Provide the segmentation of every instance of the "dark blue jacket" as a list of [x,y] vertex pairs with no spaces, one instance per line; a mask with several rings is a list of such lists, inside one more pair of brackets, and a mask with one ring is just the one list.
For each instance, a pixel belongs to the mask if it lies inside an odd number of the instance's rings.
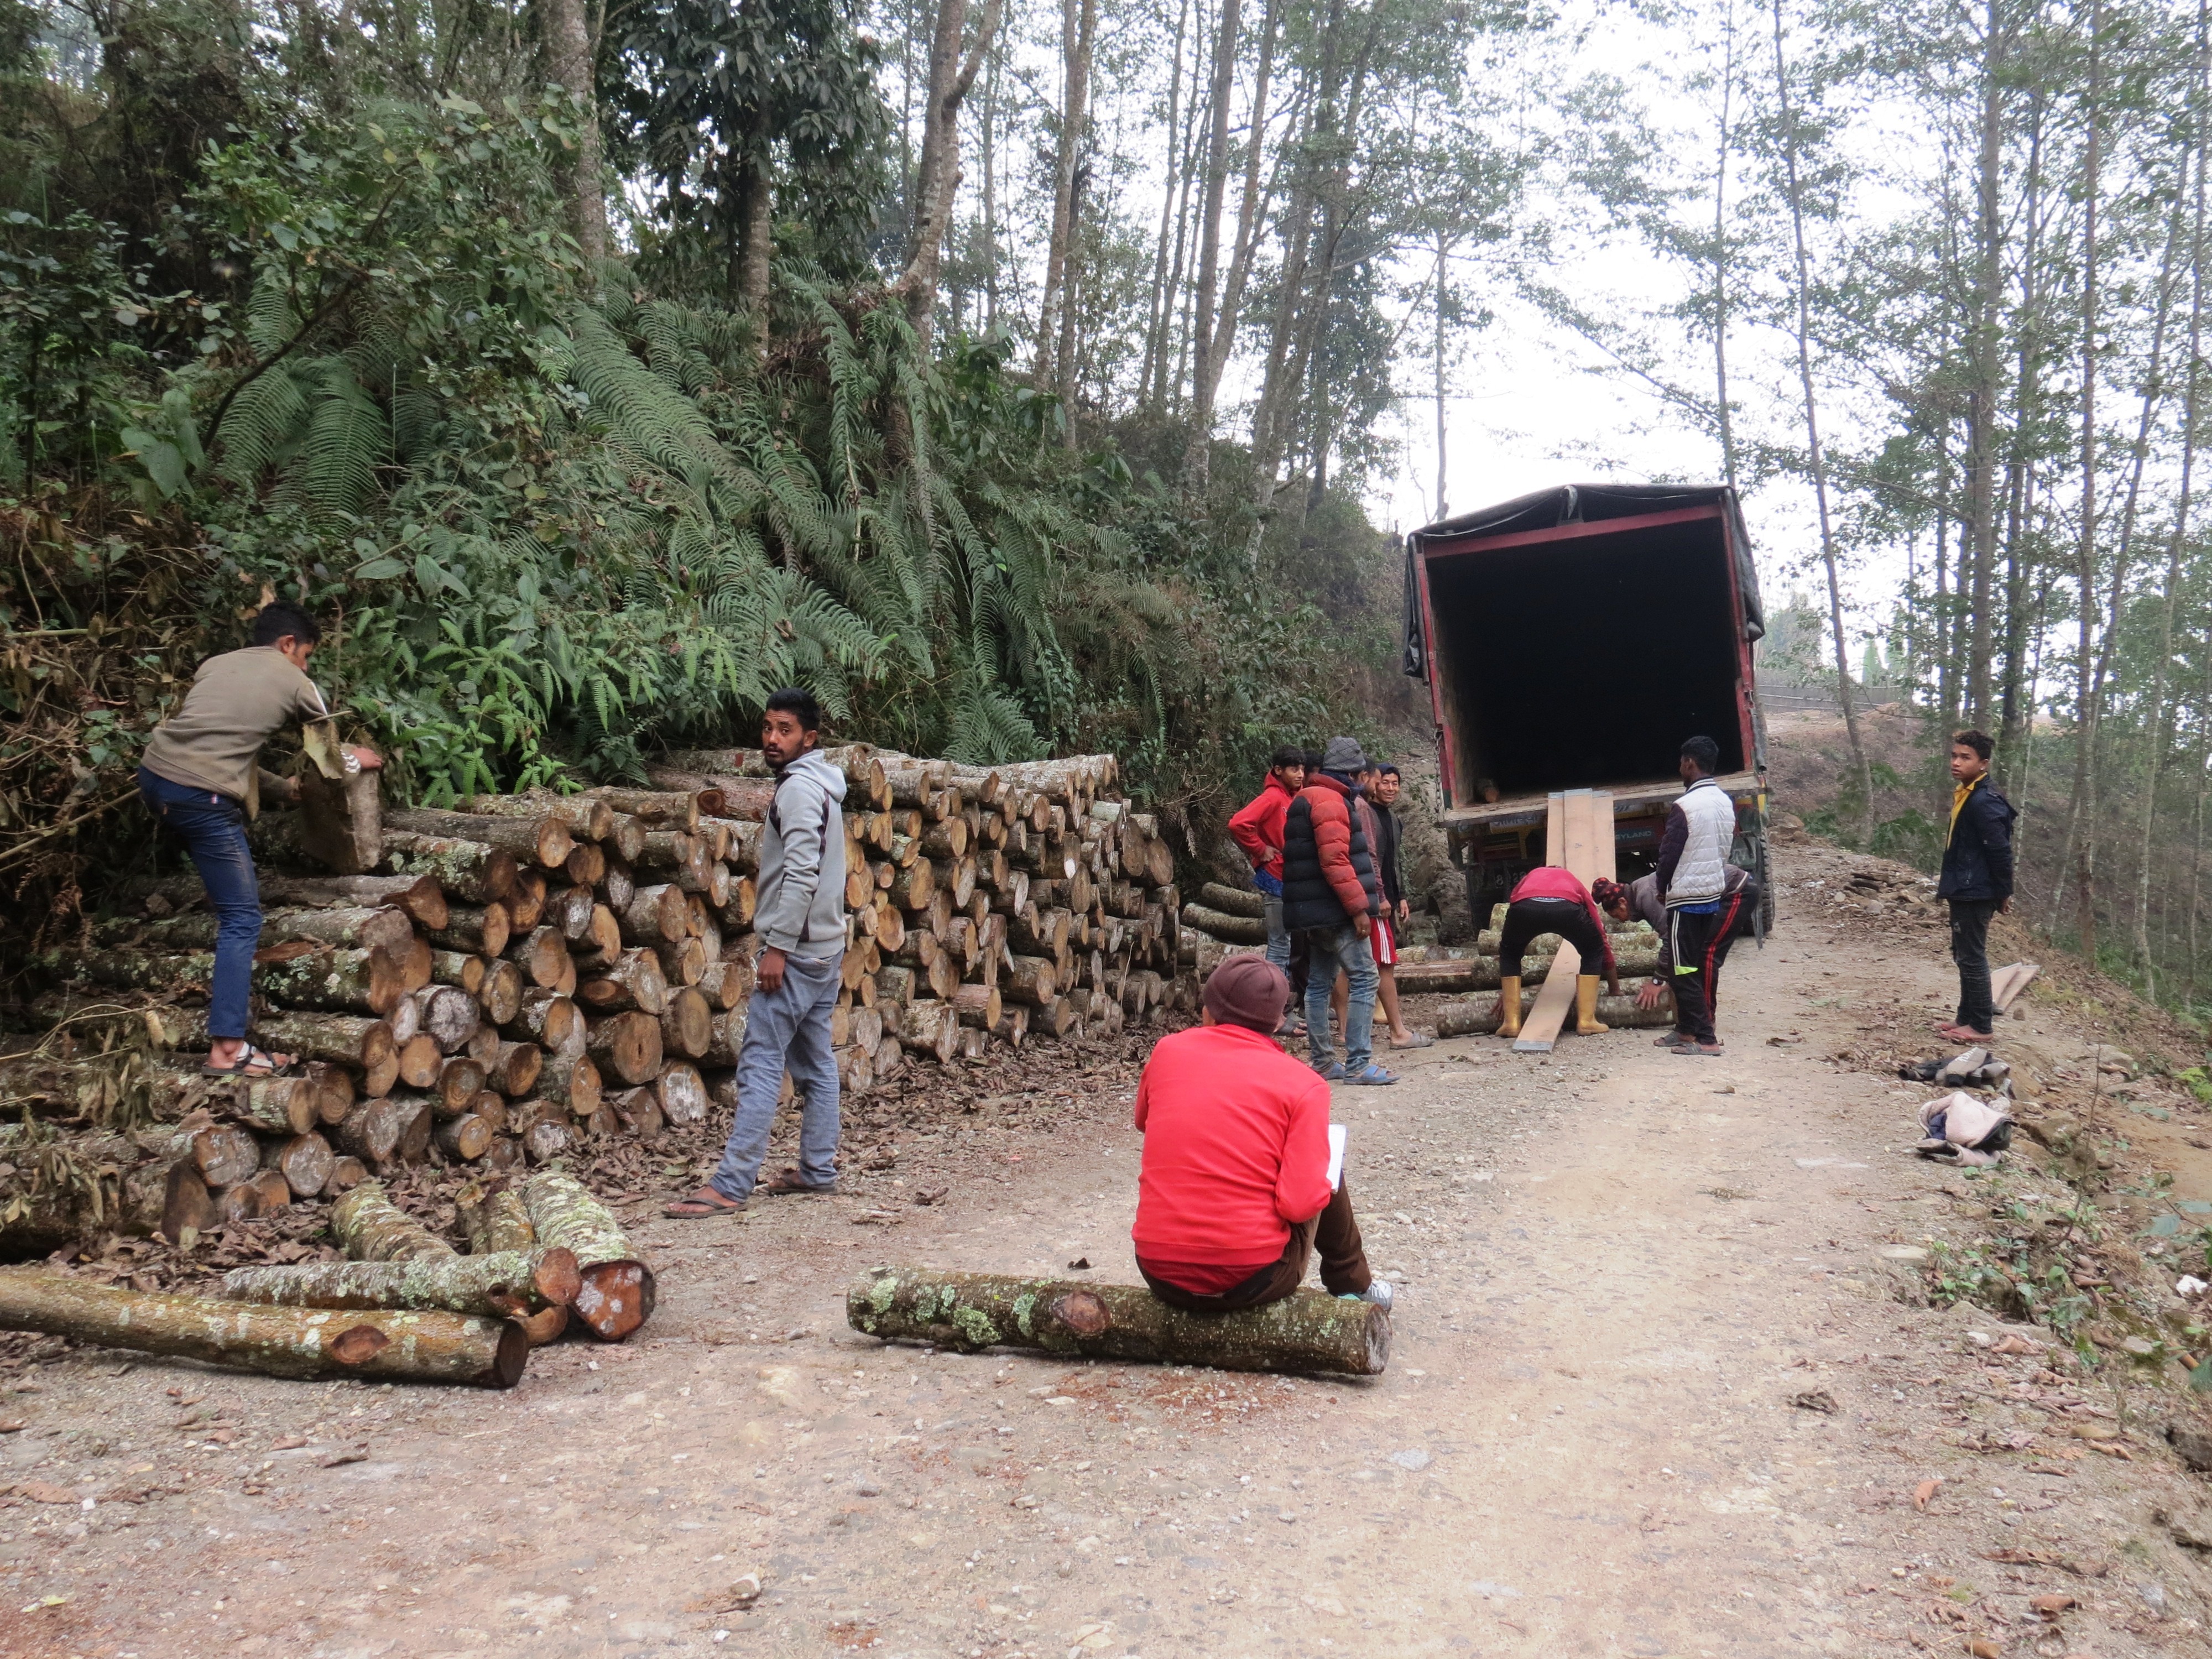
[[2018,814],[1986,775],[1974,787],[1957,815],[1945,850],[1937,895],[1943,899],[2002,902],[2012,896],[2015,878],[2011,828]]

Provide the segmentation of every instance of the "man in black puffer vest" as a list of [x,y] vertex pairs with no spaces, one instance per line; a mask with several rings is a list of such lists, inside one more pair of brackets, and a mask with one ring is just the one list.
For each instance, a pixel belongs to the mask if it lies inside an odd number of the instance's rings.
[[[1319,772],[1312,773],[1285,814],[1283,897],[1285,927],[1305,935],[1312,958],[1305,993],[1310,1047],[1315,1068],[1326,1079],[1369,1085],[1394,1084],[1398,1078],[1372,1060],[1371,1029],[1379,977],[1369,940],[1373,919],[1382,909],[1382,890],[1364,829],[1352,806],[1356,775],[1369,766],[1356,739],[1340,736],[1328,742]],[[1343,1061],[1334,1059],[1329,997],[1340,969],[1349,984]]]

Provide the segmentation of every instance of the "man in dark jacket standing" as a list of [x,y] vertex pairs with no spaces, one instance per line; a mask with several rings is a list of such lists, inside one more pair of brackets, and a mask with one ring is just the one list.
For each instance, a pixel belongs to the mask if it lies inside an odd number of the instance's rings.
[[2017,814],[1989,779],[1993,739],[1977,729],[1955,734],[1949,764],[1954,787],[1950,829],[1937,893],[1950,907],[1952,956],[1960,975],[1960,997],[1955,1022],[1937,1028],[1946,1038],[1984,1045],[1994,1041],[1994,1010],[1986,938],[1991,917],[2008,909],[2014,886],[2013,824]]
[[[1366,832],[1352,805],[1356,776],[1369,765],[1355,739],[1340,736],[1328,740],[1321,765],[1291,805],[1285,819],[1284,901],[1285,927],[1306,935],[1311,958],[1305,994],[1310,1051],[1315,1069],[1328,1079],[1377,1086],[1396,1082],[1396,1076],[1372,1061],[1371,1027],[1379,977],[1369,939],[1382,896]],[[1345,1060],[1334,1060],[1329,996],[1340,969],[1348,980]]]

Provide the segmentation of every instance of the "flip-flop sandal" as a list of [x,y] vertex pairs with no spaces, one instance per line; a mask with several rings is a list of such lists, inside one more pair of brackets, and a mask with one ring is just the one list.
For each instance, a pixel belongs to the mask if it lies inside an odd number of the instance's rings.
[[708,1186],[701,1188],[687,1198],[664,1206],[663,1214],[670,1218],[690,1219],[704,1218],[717,1215],[732,1215],[744,1212],[747,1207],[744,1201],[732,1199]]
[[800,1171],[795,1167],[788,1167],[776,1175],[759,1181],[754,1189],[756,1193],[774,1195],[793,1194],[822,1194],[835,1192],[835,1183],[819,1184],[808,1182],[800,1178]]
[[281,1076],[291,1072],[297,1064],[296,1060],[280,1064],[274,1056],[248,1042],[242,1046],[232,1066],[220,1067],[208,1063],[201,1068],[202,1074],[210,1077],[257,1079]]
[[1436,1039],[1426,1033],[1414,1032],[1407,1039],[1402,1041],[1394,1037],[1389,1040],[1389,1046],[1392,1049],[1402,1051],[1425,1048],[1433,1045]]

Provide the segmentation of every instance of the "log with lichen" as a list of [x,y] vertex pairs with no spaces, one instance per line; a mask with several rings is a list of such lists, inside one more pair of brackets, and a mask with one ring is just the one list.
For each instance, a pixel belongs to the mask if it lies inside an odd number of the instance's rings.
[[38,1332],[105,1346],[198,1360],[283,1376],[423,1381],[508,1388],[520,1379],[529,1350],[528,1334],[515,1322],[440,1311],[384,1311],[273,1306],[103,1285],[35,1269],[0,1269],[0,1328]]
[[572,1305],[576,1317],[602,1340],[618,1342],[635,1332],[652,1313],[655,1297],[654,1277],[612,1215],[578,1180],[564,1172],[545,1169],[531,1176],[522,1193],[529,1219],[540,1246],[562,1246],[574,1252],[581,1273],[582,1285]]
[[286,1306],[354,1309],[435,1310],[495,1318],[572,1304],[581,1281],[574,1255],[563,1248],[550,1247],[529,1250],[380,1261],[325,1261],[239,1268],[224,1276],[220,1292],[230,1299]]
[[1173,1309],[1141,1287],[887,1267],[863,1274],[848,1289],[848,1319],[853,1329],[888,1340],[921,1342],[967,1352],[1006,1346],[1066,1355],[1300,1374],[1380,1375],[1387,1364],[1391,1331],[1387,1312],[1374,1304],[1302,1289],[1283,1301],[1231,1313],[1200,1315]]
[[[1498,993],[1492,991],[1438,1005],[1434,1015],[1437,1036],[1446,1037],[1487,1034],[1497,1030]],[[1610,1028],[1655,1028],[1674,1025],[1675,1018],[1670,994],[1663,994],[1657,1006],[1650,1009],[1639,1008],[1633,994],[1601,995],[1596,1003],[1596,1019]],[[1522,999],[1523,1017],[1533,1006],[1536,992],[1524,989]]]
[[450,1244],[430,1233],[426,1227],[392,1204],[381,1181],[366,1179],[350,1189],[331,1206],[331,1231],[349,1258],[358,1261],[384,1262],[447,1258],[457,1255]]

